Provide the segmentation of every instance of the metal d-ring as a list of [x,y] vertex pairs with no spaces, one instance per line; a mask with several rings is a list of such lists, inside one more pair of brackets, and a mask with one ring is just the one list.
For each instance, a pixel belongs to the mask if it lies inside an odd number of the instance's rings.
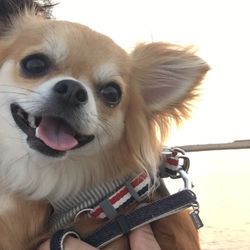
[[74,224],[76,222],[79,216],[79,215],[94,211],[94,209],[88,208],[84,209],[82,209],[78,211],[74,218]]

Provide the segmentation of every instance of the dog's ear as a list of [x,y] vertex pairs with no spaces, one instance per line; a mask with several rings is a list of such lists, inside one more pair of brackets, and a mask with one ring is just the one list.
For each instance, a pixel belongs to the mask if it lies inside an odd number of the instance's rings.
[[206,63],[192,52],[191,49],[186,49],[173,45],[162,43],[153,43],[146,45],[142,44],[136,47],[131,55],[132,61],[132,78],[133,84],[138,84],[142,96],[147,110],[151,114],[167,113],[173,116],[177,119],[181,115],[187,115],[188,103],[196,94],[195,90],[209,68]]
[[42,16],[45,18],[51,18],[51,13],[53,5],[50,0],[41,0],[43,1],[35,0],[0,0],[0,36],[5,32],[9,30],[13,24],[15,20],[23,14],[29,12],[31,12],[36,15]]

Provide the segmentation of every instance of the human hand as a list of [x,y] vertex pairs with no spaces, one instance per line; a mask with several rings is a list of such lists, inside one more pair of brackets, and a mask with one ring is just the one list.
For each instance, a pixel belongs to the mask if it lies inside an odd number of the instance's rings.
[[[135,230],[130,233],[129,238],[131,250],[161,250],[160,247],[155,238],[151,228],[150,225],[145,225]],[[79,240],[75,238],[69,237],[67,237],[64,244],[64,249],[67,250],[97,250],[97,248],[95,248],[86,243]],[[39,250],[50,250],[50,241],[48,240],[42,244],[38,249]]]

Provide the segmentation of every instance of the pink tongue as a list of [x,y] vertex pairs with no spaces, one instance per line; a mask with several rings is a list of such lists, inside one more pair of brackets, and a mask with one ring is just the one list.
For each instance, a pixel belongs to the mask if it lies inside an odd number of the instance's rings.
[[37,129],[37,137],[45,143],[49,147],[59,151],[65,151],[69,150],[78,145],[78,141],[74,138],[74,133],[70,127],[67,124],[60,120],[55,118],[49,117],[43,117],[41,122],[38,128]]

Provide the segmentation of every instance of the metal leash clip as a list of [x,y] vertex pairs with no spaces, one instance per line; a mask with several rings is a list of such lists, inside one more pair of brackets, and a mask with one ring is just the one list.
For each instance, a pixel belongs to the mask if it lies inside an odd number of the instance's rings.
[[188,157],[185,155],[185,151],[183,149],[179,148],[164,148],[162,152],[162,163],[160,167],[160,176],[161,178],[165,178],[169,177],[173,179],[183,178],[184,184],[185,189],[192,189],[193,185],[188,174],[189,169],[190,165],[190,161]]
[[[179,148],[164,148],[162,154],[162,163],[160,167],[160,171],[159,174],[161,178],[164,178],[169,177],[173,179],[177,179],[181,177],[184,182],[184,189],[189,189],[190,191],[193,187],[193,184],[188,174],[189,169],[190,165],[190,161],[188,157],[185,155],[185,151],[183,149]],[[199,215],[199,204],[197,201],[192,204],[193,210],[190,214],[191,220],[192,218],[193,223],[197,230],[203,227],[203,223]]]

